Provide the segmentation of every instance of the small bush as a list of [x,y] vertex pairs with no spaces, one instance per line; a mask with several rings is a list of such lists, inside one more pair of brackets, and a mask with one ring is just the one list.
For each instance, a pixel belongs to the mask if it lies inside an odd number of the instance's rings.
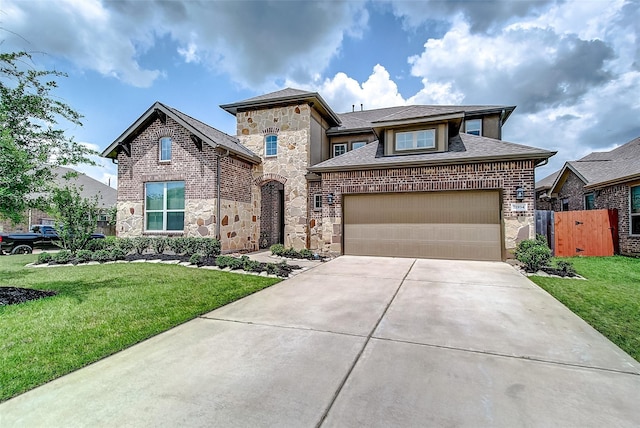
[[203,255],[208,258],[214,258],[220,255],[221,250],[220,243],[218,240],[211,238],[202,238],[200,250]]
[[133,242],[132,238],[118,238],[116,241],[116,248],[117,248],[121,250],[125,253],[125,255],[130,253],[134,248]]
[[202,238],[192,237],[186,237],[181,239],[185,240],[184,241],[184,255],[190,256],[200,252],[202,244]]
[[279,268],[277,264],[271,263],[267,263],[265,266],[265,271],[270,275],[275,275],[279,272]]
[[285,249],[284,245],[280,244],[275,244],[270,247],[271,254],[273,255],[280,256],[284,254],[285,250]]
[[107,250],[98,250],[93,253],[93,261],[104,262],[113,260],[111,254],[111,252]]
[[176,255],[180,255],[184,253],[186,248],[186,242],[184,237],[173,237],[168,240],[168,245],[169,249],[175,253]]
[[537,272],[542,267],[548,264],[551,258],[551,251],[546,242],[546,237],[539,235],[534,239],[524,240],[518,243],[515,254],[517,260],[523,263],[527,272]]
[[574,266],[573,265],[570,261],[560,260],[556,260],[555,263],[557,269],[564,273],[565,276],[575,276],[578,274],[577,273]]
[[168,246],[168,239],[169,238],[160,236],[161,237],[156,237],[150,238],[150,247],[154,250],[155,254],[163,254],[165,250]]
[[120,248],[116,247],[116,248],[111,249],[110,253],[111,259],[112,260],[123,260],[125,259],[127,254]]
[[150,243],[150,239],[147,237],[140,236],[132,239],[133,247],[136,253],[139,255],[143,254],[148,248]]
[[216,265],[220,267],[220,268],[224,268],[228,267],[233,270],[242,269],[245,260],[240,259],[230,256],[218,256],[216,259]]
[[247,259],[243,261],[243,265],[242,268],[244,271],[251,272],[258,272],[258,273],[263,271],[263,265],[261,262],[253,260],[252,260],[248,258]]
[[189,263],[200,266],[203,264],[203,257],[201,254],[197,253],[192,255],[191,255],[189,259]]
[[38,255],[38,256],[36,264],[46,264],[52,261],[53,259],[52,254],[45,252],[43,252]]
[[68,250],[60,250],[60,251],[52,256],[53,262],[57,263],[58,264],[66,264],[72,262],[75,258],[72,252]]
[[303,259],[307,259],[310,260],[314,258],[314,254],[311,250],[307,249],[303,249],[299,251],[299,258]]
[[90,250],[78,250],[76,254],[76,261],[79,263],[85,263],[91,261],[92,259],[93,252]]

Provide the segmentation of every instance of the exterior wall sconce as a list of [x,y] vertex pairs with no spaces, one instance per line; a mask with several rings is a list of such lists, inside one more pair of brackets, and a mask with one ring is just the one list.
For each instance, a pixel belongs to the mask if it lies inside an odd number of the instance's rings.
[[329,193],[327,199],[328,199],[328,203],[329,205],[333,205],[334,201],[334,195],[333,193]]
[[517,201],[521,201],[524,200],[525,196],[525,191],[523,187],[520,186],[516,189],[515,194],[515,198]]

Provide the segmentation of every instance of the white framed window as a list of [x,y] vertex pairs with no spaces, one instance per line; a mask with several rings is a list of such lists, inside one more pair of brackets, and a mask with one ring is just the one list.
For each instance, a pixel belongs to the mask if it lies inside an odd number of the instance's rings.
[[630,187],[630,235],[640,235],[640,186]]
[[595,197],[594,193],[584,194],[584,209],[587,210],[594,210],[595,208]]
[[161,137],[159,144],[159,158],[160,162],[170,162],[172,154],[172,143],[171,138],[167,137]]
[[470,120],[466,120],[465,123],[465,133],[480,136],[482,135],[482,119],[472,119]]
[[180,231],[184,230],[185,187],[184,181],[171,181],[169,182],[151,182],[145,183],[145,230],[150,231]]
[[423,130],[404,132],[397,132],[395,135],[395,147],[397,151],[422,149],[431,148],[435,148],[435,131],[433,128],[428,130]]
[[364,146],[367,144],[365,141],[362,141],[358,142],[353,142],[352,145],[352,150],[354,150]]
[[335,157],[343,154],[347,152],[347,144],[345,143],[341,143],[343,144],[334,144],[333,147],[333,157]]
[[270,157],[277,156],[277,150],[278,146],[277,135],[271,134],[273,135],[267,135],[265,138],[265,155],[266,157]]
[[314,205],[313,207],[315,211],[318,211],[322,209],[322,194],[314,194]]

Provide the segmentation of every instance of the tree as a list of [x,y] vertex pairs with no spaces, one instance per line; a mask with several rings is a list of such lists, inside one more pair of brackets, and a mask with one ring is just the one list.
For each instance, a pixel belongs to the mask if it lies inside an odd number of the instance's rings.
[[[85,198],[81,196],[80,191],[76,186],[67,183],[64,187],[52,188],[48,211],[55,221],[55,225],[59,238],[58,245],[61,247],[74,253],[78,250],[85,248],[97,226],[99,212],[98,203],[98,196],[91,198]],[[64,179],[69,179],[78,174],[73,173],[65,175]]]
[[32,196],[49,191],[54,166],[83,163],[95,164],[89,157],[97,153],[68,137],[58,127],[58,120],[64,120],[81,127],[81,115],[65,103],[53,97],[51,93],[57,86],[55,79],[68,76],[62,72],[37,70],[31,63],[31,55],[25,52],[0,53],[0,149],[0,218],[7,218],[15,223],[23,219],[25,210],[33,205]]

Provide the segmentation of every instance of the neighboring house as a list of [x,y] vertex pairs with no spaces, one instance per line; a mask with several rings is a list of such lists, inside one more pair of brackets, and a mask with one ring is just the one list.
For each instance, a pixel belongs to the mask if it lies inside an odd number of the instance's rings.
[[519,240],[534,237],[534,168],[555,153],[550,151],[501,141],[502,126],[514,110],[514,106],[405,106],[336,114],[318,93],[289,88],[220,107],[237,117],[237,136],[231,136],[161,103],[155,103],[102,153],[118,163],[118,236],[160,235],[210,236],[220,238],[223,251],[254,250],[279,243],[299,249],[304,248],[333,253],[464,259],[503,260]]
[[578,160],[565,163],[562,169],[536,183],[536,193],[538,201],[538,209],[550,209],[554,211],[565,211],[599,209],[616,209],[618,213],[618,226],[620,253],[625,254],[640,255],[640,138],[637,138],[609,152],[594,152]]
[[[98,220],[98,232],[112,235],[116,232],[113,227],[109,225],[108,216],[108,211],[116,205],[117,201],[117,190],[86,175],[70,168],[62,167],[57,167],[52,170],[55,184],[59,187],[63,187],[68,184],[76,186],[79,190],[82,197],[87,198],[92,198],[98,195],[98,206],[101,210],[101,214]],[[30,230],[31,225],[43,224],[50,225],[54,225],[54,219],[48,214],[40,210],[34,208],[25,213],[25,222],[14,225],[9,221],[0,222],[0,231],[26,231]],[[68,173],[75,173],[78,175],[68,180],[63,178]]]

